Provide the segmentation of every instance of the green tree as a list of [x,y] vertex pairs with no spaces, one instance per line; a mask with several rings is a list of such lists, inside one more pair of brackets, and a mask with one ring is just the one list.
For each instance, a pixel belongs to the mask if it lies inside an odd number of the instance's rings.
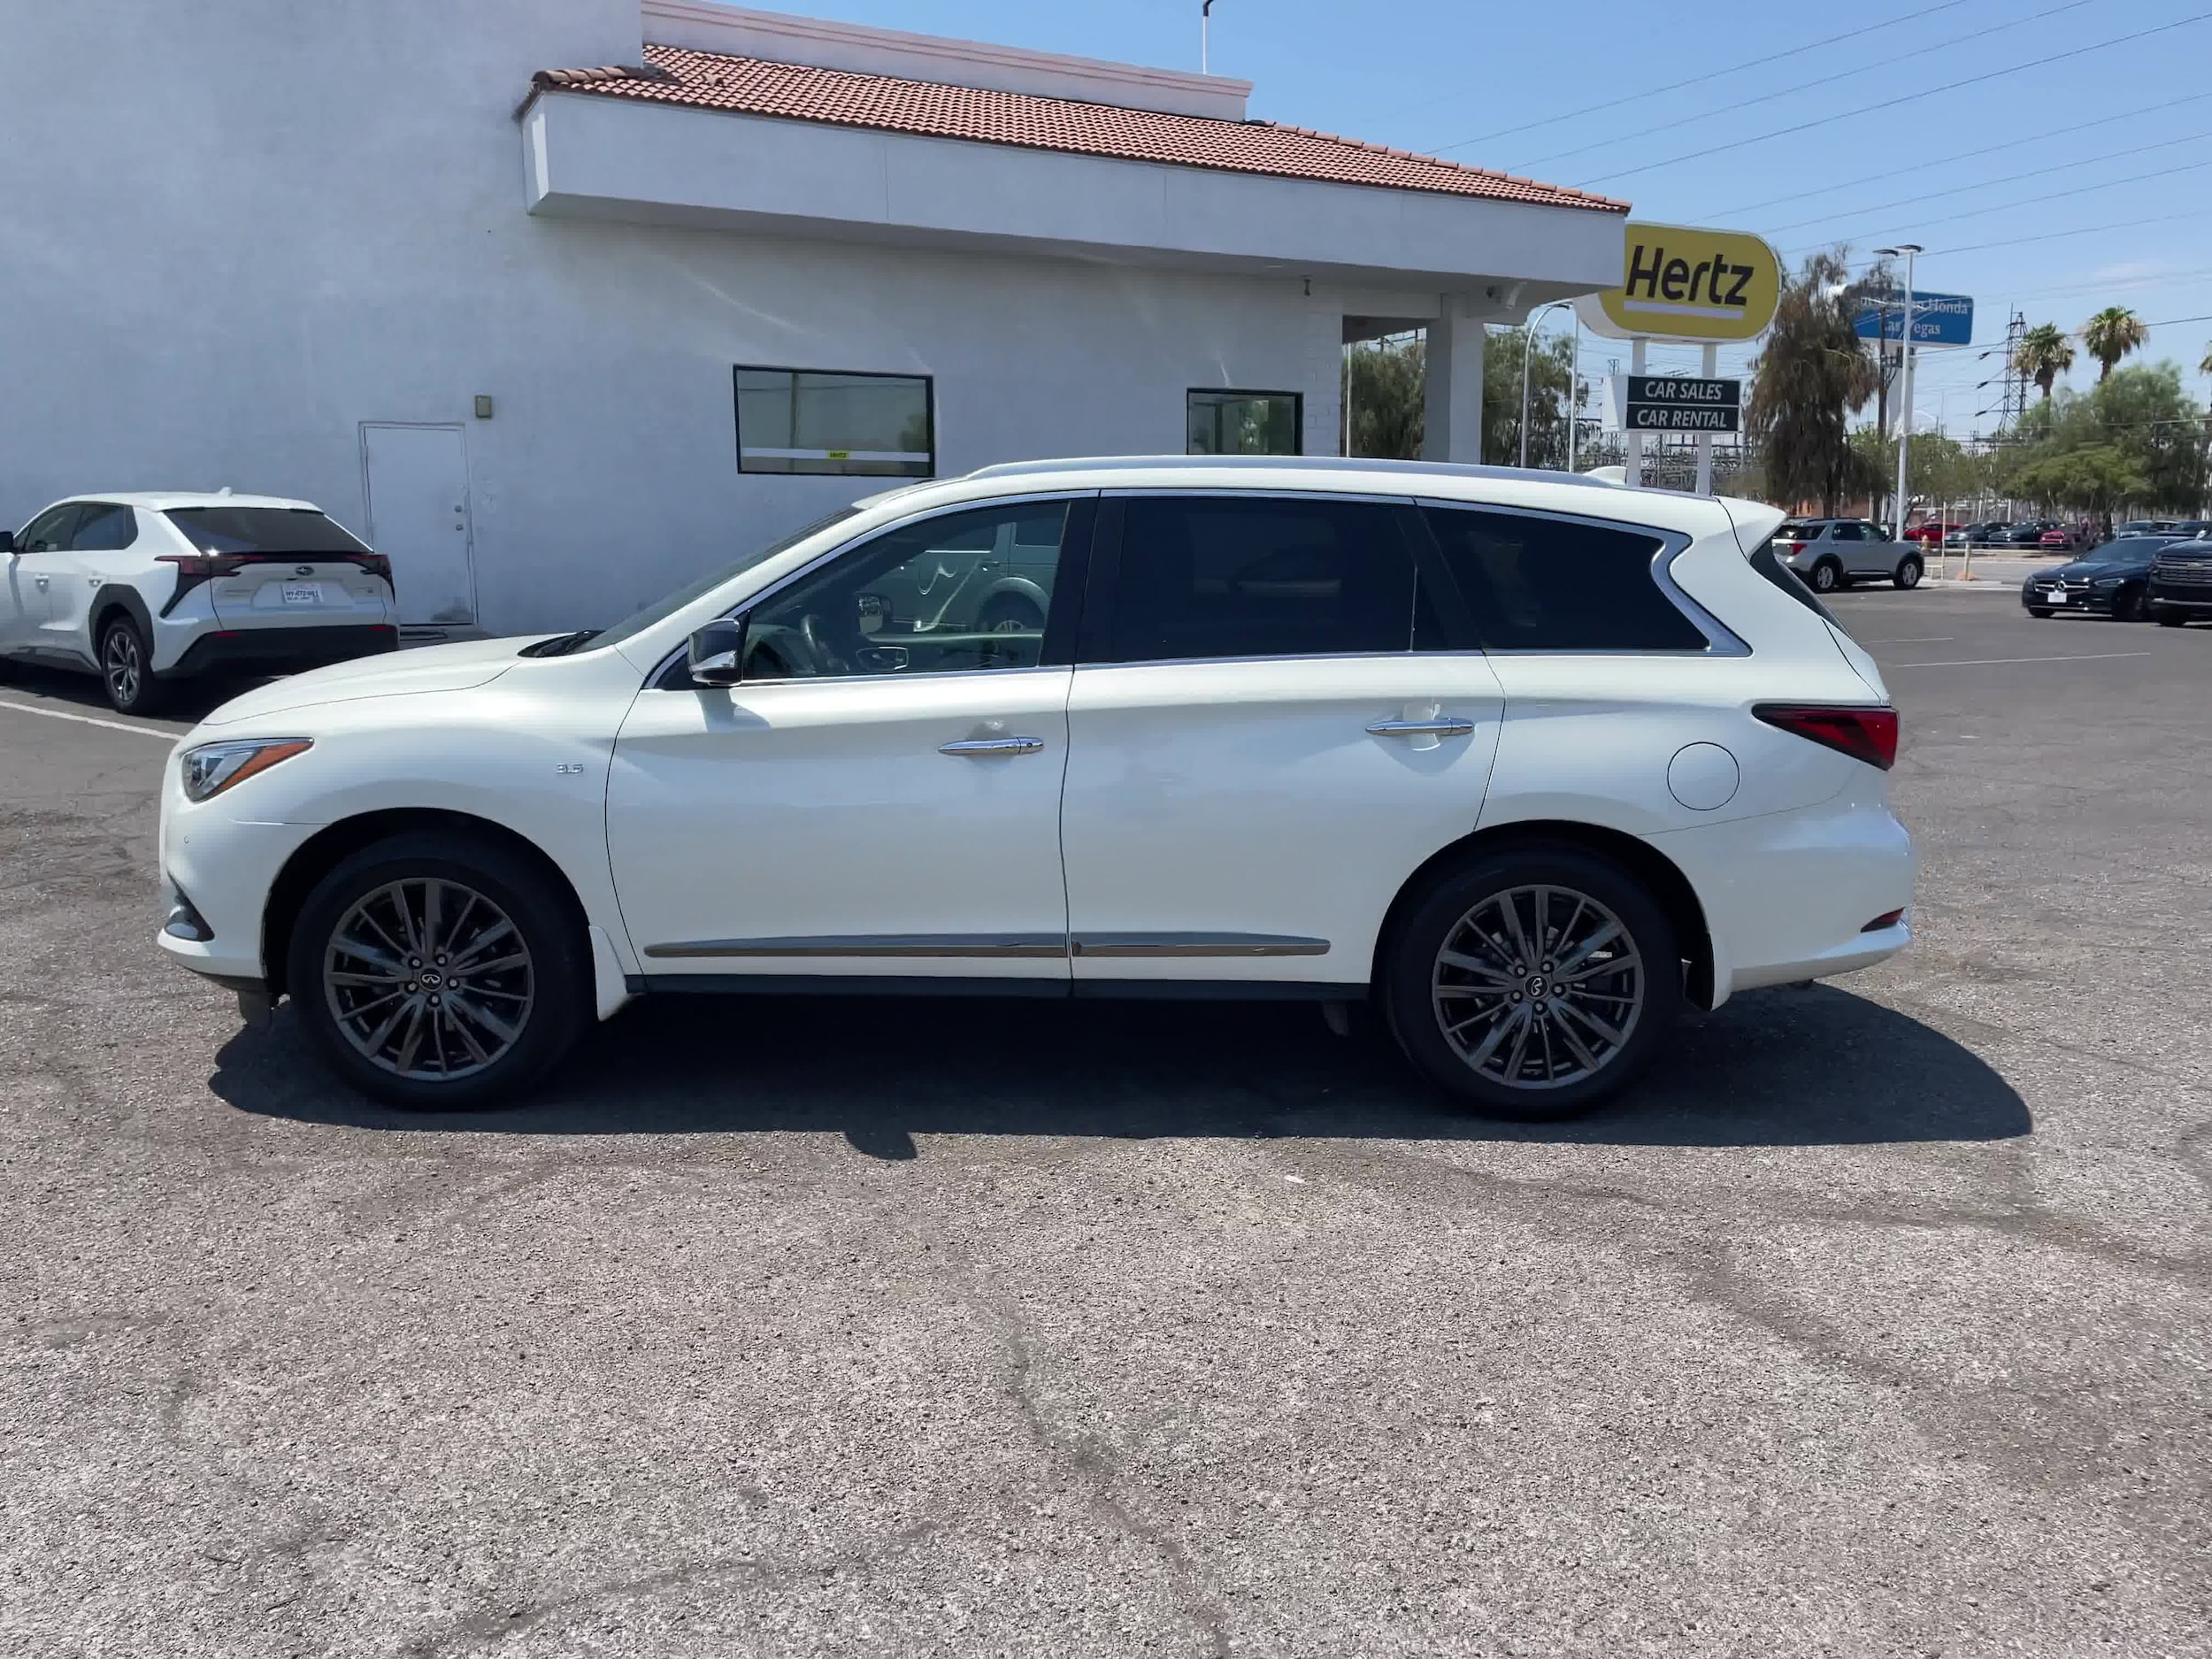
[[2052,402],[2031,409],[2020,422],[1998,470],[1997,484],[2006,494],[2039,499],[2020,486],[2020,474],[2045,461],[2094,448],[2111,447],[2124,458],[2141,486],[2138,493],[2121,498],[2124,503],[2159,511],[2195,513],[2204,503],[2208,480],[2201,409],[2184,390],[2179,366],[2165,363],[2120,369],[2083,395],[2062,389]]
[[1787,506],[1818,498],[1824,515],[1834,515],[1839,500],[1867,480],[1867,464],[1852,448],[1847,431],[1847,416],[1863,407],[1876,390],[1877,370],[1853,328],[1863,286],[1847,283],[1846,251],[1840,248],[1809,257],[1800,272],[1786,280],[1765,345],[1752,365],[1755,377],[1746,412],[1746,430],[1761,450],[1769,495]]
[[2126,356],[2144,346],[2148,330],[2131,309],[2113,305],[2100,311],[2084,326],[2083,339],[2086,349],[2101,365],[2100,381],[2108,380],[2116,365]]
[[1425,432],[1425,345],[1419,340],[1398,346],[1356,345],[1349,356],[1346,377],[1351,417],[1350,455],[1365,458],[1419,459]]
[[2120,503],[2141,500],[2149,493],[2149,482],[2116,445],[2103,444],[2047,456],[2020,467],[2011,477],[2013,495],[2047,506],[2087,511],[2108,520],[2114,508]]
[[2026,331],[2014,353],[2013,371],[2035,383],[2041,388],[2046,402],[2051,397],[2055,379],[2071,368],[2077,356],[2070,337],[2054,324],[2047,323]]
[[[1525,326],[1492,330],[1485,348],[1484,457],[1495,465],[1517,465],[1519,459],[1523,358],[1530,350],[1529,332]],[[1530,433],[1528,457],[1531,467],[1563,468],[1566,461],[1567,438],[1564,412],[1572,358],[1571,339],[1566,334],[1540,336],[1529,362],[1528,405]],[[1586,398],[1587,388],[1577,388]]]

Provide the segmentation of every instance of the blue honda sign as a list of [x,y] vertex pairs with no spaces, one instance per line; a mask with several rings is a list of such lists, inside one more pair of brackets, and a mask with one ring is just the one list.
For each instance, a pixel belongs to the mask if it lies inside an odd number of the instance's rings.
[[[1914,291],[1912,305],[1912,341],[1918,345],[1963,346],[1972,342],[1973,302],[1970,296]],[[1855,322],[1855,331],[1861,339],[1896,341],[1902,337],[1904,297],[1901,292],[1893,291],[1864,299]]]

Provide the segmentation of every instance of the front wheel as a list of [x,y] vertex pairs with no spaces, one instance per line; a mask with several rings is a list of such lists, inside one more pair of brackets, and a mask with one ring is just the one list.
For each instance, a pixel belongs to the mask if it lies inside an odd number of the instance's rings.
[[1664,912],[1640,881],[1609,860],[1578,849],[1530,847],[1482,855],[1434,883],[1399,928],[1386,956],[1381,989],[1392,1027],[1406,1055],[1428,1079],[1463,1105],[1487,1115],[1526,1120],[1553,1120],[1582,1112],[1630,1081],[1644,1068],[1680,1007],[1683,972],[1675,933]]
[[1901,560],[1893,578],[1896,588],[1908,590],[1916,588],[1923,578],[1924,565],[1922,559],[1916,556],[1909,556]]
[[140,715],[152,713],[161,705],[163,688],[151,672],[148,643],[134,620],[127,616],[118,616],[103,631],[100,648],[101,676],[110,703],[119,713]]
[[2185,614],[2162,606],[2155,611],[2155,619],[2161,626],[2177,627],[2185,625],[2186,618]]
[[560,1058],[588,1016],[588,960],[573,907],[551,880],[522,857],[494,843],[410,833],[371,846],[341,862],[311,892],[294,928],[287,964],[290,999],[333,1069],[364,1094],[409,1110],[464,1110],[512,1095],[538,1079]]
[[2030,606],[2026,608],[2030,616],[2039,619],[2047,618],[2054,614],[2052,608],[2045,606]]

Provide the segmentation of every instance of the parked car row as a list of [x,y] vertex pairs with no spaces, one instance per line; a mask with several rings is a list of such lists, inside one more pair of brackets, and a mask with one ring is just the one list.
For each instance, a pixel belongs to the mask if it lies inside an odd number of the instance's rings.
[[2147,533],[2116,537],[2085,558],[2033,574],[2021,585],[2021,603],[2031,616],[2041,618],[2062,613],[2101,615],[2130,621],[2155,621],[2177,626],[2198,616],[2212,617],[2212,540]]
[[222,493],[118,493],[71,498],[39,512],[19,533],[0,532],[0,658],[98,674],[114,709],[134,714],[152,711],[173,680],[210,673],[269,674],[315,667],[397,648],[396,610],[389,562],[307,501]]

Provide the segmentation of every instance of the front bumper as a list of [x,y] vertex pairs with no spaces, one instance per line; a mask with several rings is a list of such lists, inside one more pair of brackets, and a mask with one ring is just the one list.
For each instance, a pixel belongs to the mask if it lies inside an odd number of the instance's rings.
[[298,672],[397,649],[399,640],[397,626],[388,624],[234,629],[203,634],[186,649],[168,672],[180,677],[209,672],[280,673]]
[[2070,590],[2062,595],[2049,588],[2024,582],[2020,594],[2024,609],[2049,609],[2058,611],[2071,611],[2087,614],[2109,615],[2113,613],[2120,588]]
[[2153,580],[2147,590],[2147,599],[2149,603],[2165,609],[2193,616],[2212,616],[2212,586],[2196,584],[2182,587]]
[[[157,930],[156,943],[175,964],[237,991],[265,989],[269,979],[263,954],[263,918],[275,879],[294,853],[323,826],[318,825],[255,821],[230,816],[234,808],[226,795],[196,805],[186,800],[175,757],[193,740],[188,736],[165,767],[159,819],[158,849],[163,923]],[[167,926],[180,899],[188,903],[201,937],[185,937]]]

